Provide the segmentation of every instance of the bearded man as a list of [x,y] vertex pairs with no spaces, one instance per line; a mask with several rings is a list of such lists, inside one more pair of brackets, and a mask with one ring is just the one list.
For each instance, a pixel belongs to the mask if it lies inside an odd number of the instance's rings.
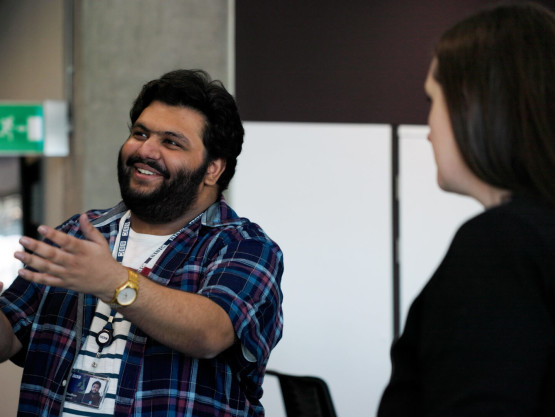
[[[65,417],[101,414],[119,416],[263,416],[261,385],[269,354],[282,336],[282,295],[280,287],[283,263],[281,250],[257,225],[237,215],[226,203],[222,193],[232,179],[243,141],[244,132],[235,101],[219,81],[212,81],[203,70],[176,70],[144,85],[130,112],[130,135],[119,151],[118,178],[123,202],[108,210],[94,210],[72,217],[56,229],[43,225],[38,228],[45,241],[22,237],[20,242],[26,250],[13,255],[27,265],[0,298],[0,360],[10,359],[24,368],[21,388],[19,416],[60,415]],[[95,377],[105,382],[102,406],[94,409],[75,401],[74,387]]]

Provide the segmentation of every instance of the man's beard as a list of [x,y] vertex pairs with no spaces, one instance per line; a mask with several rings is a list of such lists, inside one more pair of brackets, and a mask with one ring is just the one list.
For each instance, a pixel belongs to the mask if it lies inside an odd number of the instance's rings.
[[[121,196],[128,209],[141,220],[153,224],[162,224],[174,221],[190,209],[197,199],[200,185],[204,179],[209,163],[207,157],[199,168],[193,171],[185,169],[176,172],[171,179],[169,172],[161,167],[157,162],[150,160],[143,160],[137,156],[131,156],[125,164],[120,151],[118,158],[118,178]],[[155,169],[163,176],[163,181],[159,188],[149,192],[139,192],[131,189],[130,184],[134,163],[143,163]]]

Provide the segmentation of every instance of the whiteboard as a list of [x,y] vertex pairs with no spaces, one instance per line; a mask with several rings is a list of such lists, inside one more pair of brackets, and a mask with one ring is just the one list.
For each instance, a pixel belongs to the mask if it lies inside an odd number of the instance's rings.
[[[390,374],[389,351],[393,331],[392,290],[391,127],[387,125],[283,123],[245,122],[245,143],[227,199],[240,216],[244,216],[259,224],[280,246],[284,252],[285,270],[282,281],[284,318],[284,336],[270,357],[269,368],[296,375],[314,375],[322,378],[328,383],[338,416],[357,416],[362,412],[373,415]],[[284,417],[284,413],[276,377],[268,376],[265,381],[263,401],[267,417]]]

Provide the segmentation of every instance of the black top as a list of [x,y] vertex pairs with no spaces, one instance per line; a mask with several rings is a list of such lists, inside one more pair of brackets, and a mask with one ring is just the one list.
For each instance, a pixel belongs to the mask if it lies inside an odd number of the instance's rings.
[[458,230],[443,261],[411,307],[403,334],[391,349],[392,377],[383,395],[378,412],[378,417],[395,416],[555,416],[555,313],[555,209],[531,200],[513,199],[513,201],[488,210],[467,222]]
[[89,392],[83,396],[82,403],[92,405],[98,407],[102,398],[100,394],[97,392]]

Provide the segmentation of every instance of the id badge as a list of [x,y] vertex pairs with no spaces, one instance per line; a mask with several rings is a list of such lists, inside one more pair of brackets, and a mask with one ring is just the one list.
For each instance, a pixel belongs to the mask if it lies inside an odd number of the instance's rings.
[[101,377],[78,370],[73,370],[70,379],[66,396],[66,401],[94,408],[100,408],[105,396],[108,386],[109,378]]

